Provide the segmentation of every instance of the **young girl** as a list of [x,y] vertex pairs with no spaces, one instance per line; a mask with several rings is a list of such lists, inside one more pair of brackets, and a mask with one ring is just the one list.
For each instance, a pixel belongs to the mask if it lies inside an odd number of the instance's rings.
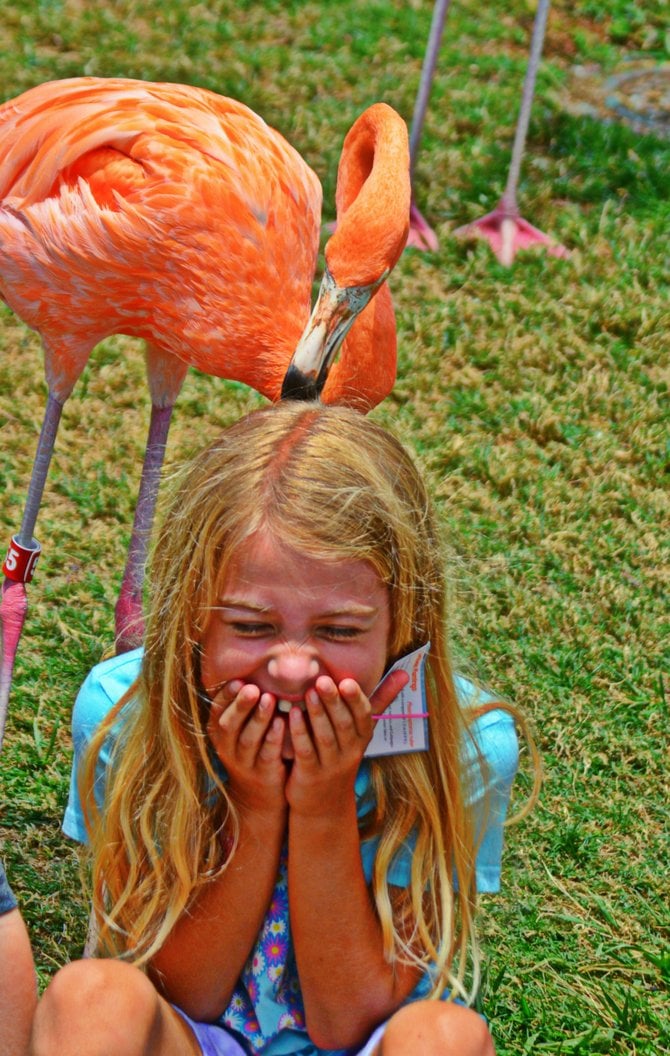
[[[483,1019],[460,1003],[477,985],[478,959],[473,920],[478,865],[480,890],[495,888],[501,825],[517,760],[513,721],[461,680],[460,704],[445,639],[442,552],[422,479],[400,444],[371,421],[347,409],[288,403],[257,412],[235,424],[193,462],[177,490],[155,545],[146,647],[95,668],[80,694],[74,718],[77,771],[64,826],[69,835],[89,838],[99,958],[72,963],[57,974],[37,1007],[31,1050],[34,1054],[208,1056],[354,1054],[491,1056],[494,1047]],[[405,686],[407,676],[390,665],[426,642],[430,750],[364,760],[376,722]],[[83,768],[77,761],[90,740]]]

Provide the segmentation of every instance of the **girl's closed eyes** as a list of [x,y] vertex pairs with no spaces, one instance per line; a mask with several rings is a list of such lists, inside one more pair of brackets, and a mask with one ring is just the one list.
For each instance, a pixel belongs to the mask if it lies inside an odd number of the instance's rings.
[[243,636],[256,637],[270,636],[276,634],[276,629],[273,625],[265,623],[244,622],[238,621],[231,621],[229,625],[235,633]]
[[354,639],[360,637],[365,634],[366,629],[364,628],[349,626],[330,626],[317,629],[317,634],[323,637],[338,640]]
[[[142,1056],[188,1051],[242,1054],[232,1035],[244,1037],[244,1051],[271,1056],[298,1049],[311,1056],[335,1050],[378,1055],[383,1023],[392,1023],[383,1043],[390,1056],[423,1051],[493,1056],[489,1031],[475,1013],[435,998],[466,994],[469,951],[476,990],[478,958],[472,916],[475,888],[474,820],[460,780],[464,727],[445,640],[442,558],[428,494],[400,443],[355,411],[285,404],[248,416],[195,460],[174,501],[154,550],[152,609],[142,669],[115,753],[113,746],[123,712],[112,709],[93,739],[75,796],[82,788],[92,821],[94,898],[102,952],[131,962],[120,966],[107,956],[93,965],[116,1003],[122,980],[155,1016],[156,1001],[176,1043],[142,1048]],[[408,675],[388,668],[391,659],[430,639],[426,692],[431,740],[427,751],[363,760],[378,717],[388,714]],[[102,813],[95,812],[99,768],[109,752],[115,763],[102,774],[107,786]],[[59,992],[75,1003],[68,1025],[81,1006],[67,967]],[[488,773],[482,766],[478,801],[487,796]]]
[[205,688],[238,679],[282,700],[302,699],[320,676],[330,677],[336,685],[346,678],[353,679],[365,694],[372,694],[387,666],[390,615],[387,589],[371,565],[364,561],[335,561],[305,556],[277,539],[269,531],[259,531],[242,542],[230,563],[222,585],[221,602],[201,641],[201,675]]
[[[229,625],[235,633],[241,636],[254,638],[273,637],[280,635],[277,627],[271,624],[232,621]],[[361,627],[333,625],[315,628],[312,637],[339,640],[355,639],[365,634],[366,629]]]

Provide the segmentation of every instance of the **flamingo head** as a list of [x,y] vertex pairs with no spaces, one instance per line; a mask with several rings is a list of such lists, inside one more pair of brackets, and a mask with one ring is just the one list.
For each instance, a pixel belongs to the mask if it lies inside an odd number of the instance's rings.
[[368,108],[356,121],[345,138],[338,173],[336,198],[337,214],[336,230],[325,247],[326,266],[316,304],[284,378],[282,398],[318,399],[338,350],[354,321],[383,284],[398,260],[407,242],[411,194],[407,130],[403,119],[388,105],[379,102]]
[[374,282],[368,285],[342,287],[337,284],[326,265],[317,300],[309,321],[299,341],[284,378],[281,395],[281,399],[318,400],[338,350],[354,321],[387,277],[388,269]]

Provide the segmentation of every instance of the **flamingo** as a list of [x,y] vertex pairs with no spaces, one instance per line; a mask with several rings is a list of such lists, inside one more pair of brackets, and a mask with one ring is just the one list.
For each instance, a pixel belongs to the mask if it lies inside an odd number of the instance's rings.
[[[531,41],[529,58],[515,134],[505,190],[497,205],[492,211],[475,221],[457,228],[454,233],[457,238],[480,238],[488,242],[499,261],[506,266],[511,266],[518,251],[537,245],[544,246],[549,254],[561,258],[567,257],[570,251],[524,219],[520,214],[517,199],[517,191],[535,89],[535,84],[543,47],[550,4],[550,0],[538,0]],[[428,43],[410,133],[411,168],[413,172],[438,51],[450,0],[436,0]],[[408,245],[423,249],[436,250],[438,244],[435,234],[412,201],[411,224]]]
[[[78,78],[37,86],[0,108],[0,296],[43,340],[48,397],[22,522],[5,558],[1,600],[0,739],[2,743],[13,665],[27,609],[26,590],[41,551],[34,532],[62,410],[96,343],[116,333],[144,338],[151,409],[149,433],[127,561],[115,613],[117,652],[132,648],[142,636],[141,593],[148,541],[172,409],[189,365],[209,374],[245,382],[273,401],[279,398],[291,356],[305,331],[309,348],[299,367],[320,379],[309,394],[369,410],[389,392],[395,379],[395,323],[386,278],[400,256],[407,237],[410,192],[407,135],[403,120],[386,104],[375,104],[362,114],[346,138],[338,181],[340,228],[326,254],[333,264],[328,280],[338,294],[316,299],[320,322],[317,336],[309,320],[312,282],[318,253],[321,189],[317,176],[283,137],[243,104],[197,87],[116,79]],[[368,232],[384,236],[367,272],[361,259],[370,249]],[[328,371],[339,342],[345,339],[339,361]]]

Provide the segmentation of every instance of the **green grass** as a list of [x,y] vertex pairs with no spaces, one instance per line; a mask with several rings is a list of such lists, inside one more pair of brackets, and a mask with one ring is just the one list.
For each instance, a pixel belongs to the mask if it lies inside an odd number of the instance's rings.
[[[568,114],[563,104],[573,66],[598,65],[605,76],[629,59],[669,62],[668,2],[555,0],[519,193],[523,214],[572,248],[570,260],[530,254],[506,271],[482,245],[457,243],[450,232],[493,206],[504,186],[534,6],[529,0],[486,6],[478,0],[453,0],[417,169],[416,198],[441,238],[437,254],[405,253],[392,279],[399,333],[399,377],[393,395],[375,413],[411,446],[430,478],[454,555],[454,640],[463,664],[516,700],[533,721],[548,775],[541,801],[529,821],[509,831],[502,894],[482,900],[482,929],[488,962],[482,998],[501,1056],[530,1053],[656,1056],[669,1052],[670,923],[667,838],[669,697],[667,678],[668,383],[670,142]],[[66,409],[37,532],[45,548],[18,663],[9,730],[0,766],[0,845],[34,937],[41,980],[81,949],[86,923],[75,852],[59,832],[70,766],[69,715],[78,684],[112,642],[113,609],[127,541],[149,411],[140,352],[134,341],[117,337],[98,348]],[[282,131],[313,166],[324,183],[324,215],[332,218],[336,168],[343,135],[365,105],[383,97],[410,118],[432,9],[426,2],[255,3],[43,2],[7,7],[0,26],[0,97],[7,98],[45,79],[88,73],[189,81],[241,98]],[[6,309],[0,312],[0,470],[4,499],[0,516],[8,536],[18,525],[45,398],[39,343]],[[191,373],[179,400],[167,456],[172,465],[260,400],[245,389]]]

